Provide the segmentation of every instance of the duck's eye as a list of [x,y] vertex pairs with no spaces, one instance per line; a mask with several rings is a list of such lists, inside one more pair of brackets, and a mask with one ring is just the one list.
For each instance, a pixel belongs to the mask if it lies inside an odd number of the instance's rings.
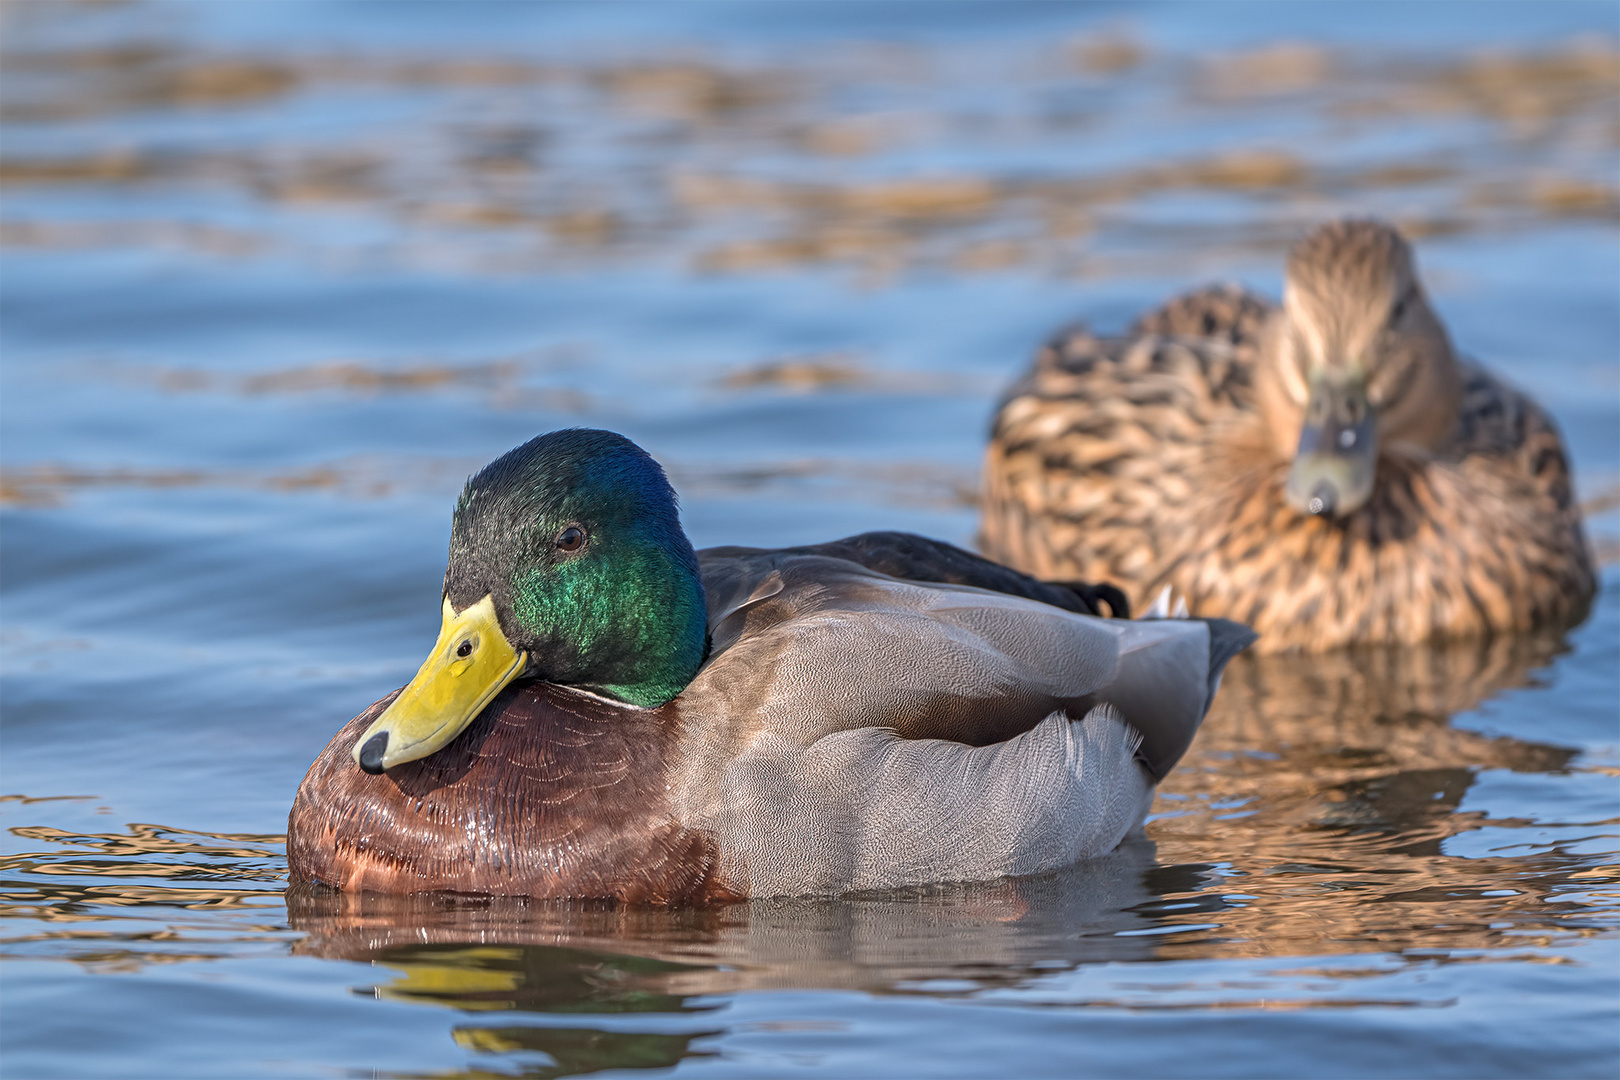
[[1391,326],[1397,326],[1402,322],[1409,308],[1413,295],[1409,290],[1400,297],[1391,308],[1387,323]]
[[565,552],[578,551],[583,544],[585,538],[583,530],[575,526],[569,526],[562,530],[556,538],[555,544],[558,549]]
[[464,658],[470,655],[474,649],[474,642],[470,639],[465,639],[461,641],[456,650],[456,656],[460,658]]

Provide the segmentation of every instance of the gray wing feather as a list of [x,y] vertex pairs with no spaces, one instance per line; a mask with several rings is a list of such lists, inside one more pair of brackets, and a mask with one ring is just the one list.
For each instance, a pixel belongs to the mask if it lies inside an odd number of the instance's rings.
[[1005,875],[1038,873],[1109,852],[1142,820],[1152,796],[1153,780],[1135,759],[1139,737],[1112,706],[1100,705],[1075,722],[1058,711],[1018,738],[979,748],[933,738],[906,740],[885,729],[867,728],[826,735],[807,748],[767,735],[727,771],[723,812],[715,825],[731,873],[755,896],[841,893],[951,880],[984,880]]

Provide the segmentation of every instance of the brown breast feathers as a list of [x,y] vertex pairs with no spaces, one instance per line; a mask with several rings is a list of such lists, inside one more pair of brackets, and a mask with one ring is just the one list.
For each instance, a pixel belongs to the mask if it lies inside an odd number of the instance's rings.
[[627,710],[542,682],[523,682],[507,689],[455,740],[436,753],[377,775],[365,774],[350,757],[354,741],[396,694],[375,703],[342,729],[317,758],[300,786],[289,817],[287,850],[291,877],[348,890],[399,893],[438,891],[541,897],[602,898],[656,904],[733,898],[716,876],[718,857],[707,837],[672,820],[665,790],[665,761],[679,730],[671,710]]

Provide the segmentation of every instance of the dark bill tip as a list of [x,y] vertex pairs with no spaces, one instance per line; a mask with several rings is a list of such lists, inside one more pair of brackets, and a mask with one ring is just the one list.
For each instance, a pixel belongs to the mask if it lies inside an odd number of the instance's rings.
[[364,772],[375,775],[385,772],[383,759],[387,749],[388,739],[388,732],[384,731],[374,735],[361,747],[358,762]]
[[1308,498],[1306,508],[1310,514],[1319,516],[1333,513],[1337,500],[1337,493],[1335,489],[1330,483],[1322,482],[1315,487]]

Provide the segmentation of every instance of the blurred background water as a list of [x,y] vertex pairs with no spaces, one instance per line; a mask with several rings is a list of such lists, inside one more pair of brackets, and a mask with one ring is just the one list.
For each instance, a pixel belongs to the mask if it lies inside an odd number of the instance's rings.
[[[705,1075],[1613,1076],[1620,1067],[1619,819],[1620,499],[1620,14],[1613,4],[313,3],[5,3],[0,88],[0,453],[3,457],[3,1040],[7,1076],[552,1076],[665,1069]],[[978,458],[995,398],[1050,329],[1079,317],[1109,331],[1174,290],[1225,278],[1276,292],[1283,251],[1304,226],[1343,212],[1382,214],[1406,229],[1455,341],[1546,403],[1564,429],[1605,572],[1594,614],[1576,631],[1494,643],[1236,662],[1199,742],[1163,788],[1144,842],[1052,877],[828,902],[772,901],[701,912],[287,895],[280,833],[302,771],[341,722],[408,676],[434,636],[450,504],[468,472],[539,431],[580,423],[625,431],[670,468],[694,542],[785,545],[891,526],[971,543]]]

